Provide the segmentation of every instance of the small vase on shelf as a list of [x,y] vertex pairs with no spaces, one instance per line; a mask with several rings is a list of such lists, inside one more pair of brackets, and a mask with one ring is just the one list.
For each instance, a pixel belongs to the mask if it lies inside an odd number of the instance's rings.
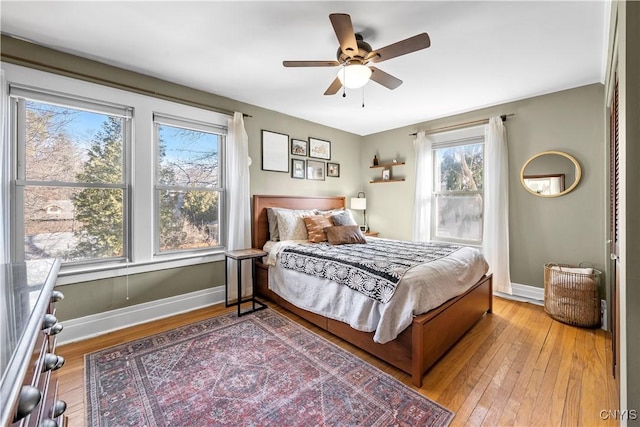
[[374,155],[373,162],[373,166],[378,166],[378,160],[377,155]]

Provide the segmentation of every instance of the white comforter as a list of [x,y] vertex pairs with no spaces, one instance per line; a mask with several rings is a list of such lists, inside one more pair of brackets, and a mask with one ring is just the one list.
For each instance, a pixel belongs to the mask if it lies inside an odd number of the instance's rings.
[[411,324],[413,316],[424,313],[436,307],[467,290],[481,278],[488,270],[488,264],[478,249],[468,247],[464,247],[446,257],[410,268],[398,284],[394,295],[388,303],[380,303],[350,288],[327,279],[312,276],[280,267],[277,261],[278,254],[284,247],[302,242],[298,241],[268,242],[263,248],[269,254],[263,261],[269,265],[269,288],[284,299],[305,310],[347,323],[355,329],[367,332],[375,331],[374,342],[385,343],[394,339]]

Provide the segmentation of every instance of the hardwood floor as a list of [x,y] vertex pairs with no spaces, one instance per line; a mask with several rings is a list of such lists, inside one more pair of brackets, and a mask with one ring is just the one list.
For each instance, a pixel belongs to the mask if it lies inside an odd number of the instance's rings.
[[[408,375],[312,325],[296,316],[270,303],[270,307],[305,326],[388,373],[412,388],[456,413],[452,426],[509,426],[582,426],[617,425],[617,421],[601,419],[601,411],[619,409],[618,391],[611,375],[611,356],[609,339],[604,331],[572,327],[550,319],[539,306],[502,299],[495,297],[492,314],[484,316],[424,377],[422,388],[418,389],[412,385]],[[68,403],[69,427],[85,426],[84,355],[103,348],[232,311],[223,304],[137,326],[80,342],[60,347],[57,352],[66,358],[66,365],[59,371],[60,397]]]

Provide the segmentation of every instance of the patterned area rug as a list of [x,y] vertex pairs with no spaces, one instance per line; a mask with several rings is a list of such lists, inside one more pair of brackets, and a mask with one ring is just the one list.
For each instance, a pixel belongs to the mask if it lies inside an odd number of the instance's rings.
[[294,426],[334,425],[339,426],[447,426],[453,417],[453,413],[428,399],[383,372],[272,310],[264,310],[237,319],[235,313],[209,319],[142,339],[105,349],[85,356],[85,370],[87,389],[87,426],[93,426]]

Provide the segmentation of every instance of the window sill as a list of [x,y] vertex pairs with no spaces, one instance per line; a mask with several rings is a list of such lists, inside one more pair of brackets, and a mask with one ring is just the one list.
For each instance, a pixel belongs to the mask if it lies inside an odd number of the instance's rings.
[[473,241],[469,241],[458,239],[450,239],[438,237],[432,237],[431,241],[433,241],[452,244],[456,245],[472,247],[474,248],[481,249],[483,248],[483,243],[481,242]]
[[62,267],[58,275],[57,286],[117,277],[162,270],[188,266],[220,261],[224,261],[224,249],[216,252],[205,255],[200,255],[188,257],[163,259],[128,264],[116,263],[106,265],[87,267],[70,267],[66,269]]

